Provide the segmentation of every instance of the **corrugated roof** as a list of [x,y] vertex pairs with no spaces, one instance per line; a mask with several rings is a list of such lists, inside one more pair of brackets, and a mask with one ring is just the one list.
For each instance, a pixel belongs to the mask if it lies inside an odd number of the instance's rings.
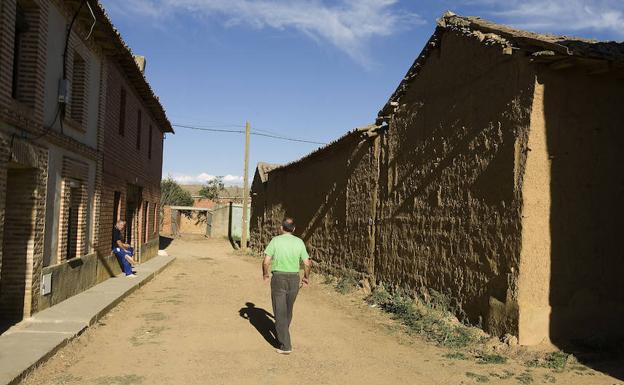
[[[174,131],[162,105],[146,78],[137,65],[131,50],[112,23],[100,1],[90,1],[92,7],[97,21],[93,33],[93,37],[97,43],[102,48],[105,55],[118,63],[120,67],[133,87],[150,111],[153,117],[162,131],[174,133]],[[92,17],[86,6],[82,8],[78,20],[84,24],[90,25],[92,21]],[[63,2],[75,11],[79,8],[82,0],[66,0]]]
[[409,85],[418,75],[430,52],[438,48],[441,36],[448,31],[453,31],[463,35],[479,39],[485,45],[499,45],[505,54],[511,54],[515,51],[522,50],[536,62],[544,62],[551,63],[559,61],[569,66],[576,64],[594,65],[602,64],[598,71],[607,71],[613,68],[624,68],[624,43],[618,42],[606,42],[566,36],[529,32],[494,23],[477,17],[465,17],[457,15],[451,12],[447,12],[437,21],[437,28],[399,85],[386,104],[379,113],[378,123],[384,121],[387,116],[391,114],[398,105],[401,97],[406,91]]

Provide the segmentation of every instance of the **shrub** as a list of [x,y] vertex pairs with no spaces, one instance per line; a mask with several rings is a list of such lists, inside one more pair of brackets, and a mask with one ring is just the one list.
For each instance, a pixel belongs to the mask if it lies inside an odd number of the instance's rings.
[[344,274],[346,275],[341,276],[336,284],[335,288],[338,292],[342,294],[346,294],[352,292],[357,286],[357,281],[353,275],[349,274]]
[[507,358],[498,354],[486,354],[488,353],[481,355],[479,358],[478,363],[483,364],[504,364],[507,362]]
[[368,302],[379,305],[385,311],[392,314],[394,319],[398,320],[407,327],[410,332],[414,332],[422,335],[440,345],[451,348],[463,348],[478,341],[476,334],[469,328],[461,324],[454,324],[448,318],[448,310],[444,308],[444,304],[449,302],[442,301],[440,296],[436,301],[425,306],[420,302],[398,292],[391,295],[381,286],[369,296]]

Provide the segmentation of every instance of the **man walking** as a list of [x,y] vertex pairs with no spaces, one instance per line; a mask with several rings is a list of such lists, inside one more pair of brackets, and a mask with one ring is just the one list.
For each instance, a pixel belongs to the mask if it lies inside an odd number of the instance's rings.
[[[263,277],[265,281],[269,280],[269,271],[272,271],[271,284],[271,295],[277,336],[280,346],[276,351],[280,354],[290,354],[292,350],[289,328],[292,319],[294,303],[300,287],[308,286],[311,268],[311,263],[303,240],[293,235],[295,225],[292,218],[286,218],[282,224],[281,230],[282,234],[272,239],[265,250],[265,257],[263,261]],[[304,266],[304,277],[300,280],[299,272],[301,261]]]

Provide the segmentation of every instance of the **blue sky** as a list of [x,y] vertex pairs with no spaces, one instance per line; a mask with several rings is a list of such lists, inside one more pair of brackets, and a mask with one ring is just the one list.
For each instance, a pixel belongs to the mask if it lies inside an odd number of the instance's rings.
[[[372,122],[435,28],[435,20],[447,9],[463,15],[474,15],[529,30],[620,41],[624,39],[624,0],[252,0],[102,0],[103,5],[133,52],[147,57],[147,77],[160,98],[172,123],[238,130],[249,120],[253,128],[289,137],[328,142],[349,130]],[[204,182],[215,175],[226,176],[227,182],[240,184],[243,166],[244,136],[236,133],[213,133],[176,127],[176,134],[166,136],[163,175],[171,175],[181,182]],[[319,145],[283,141],[252,135],[250,158],[250,175],[258,161],[281,163],[292,161],[315,149]]]

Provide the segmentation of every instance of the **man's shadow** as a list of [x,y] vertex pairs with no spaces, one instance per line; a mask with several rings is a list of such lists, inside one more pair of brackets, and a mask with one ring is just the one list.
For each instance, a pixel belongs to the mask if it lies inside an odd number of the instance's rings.
[[239,310],[239,315],[250,322],[269,344],[276,348],[280,348],[278,343],[274,320],[274,316],[263,309],[255,307],[255,304],[247,302],[244,307]]

